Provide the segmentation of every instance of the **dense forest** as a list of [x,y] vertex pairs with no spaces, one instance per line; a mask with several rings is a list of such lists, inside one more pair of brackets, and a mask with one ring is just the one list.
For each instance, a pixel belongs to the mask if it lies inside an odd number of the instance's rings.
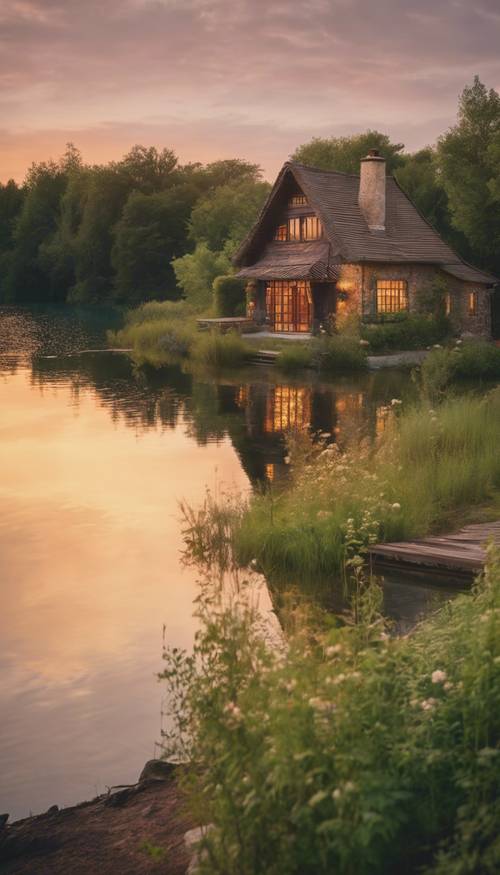
[[[175,299],[185,295],[197,308],[209,304],[213,278],[231,271],[231,256],[258,213],[270,188],[258,166],[239,159],[181,165],[173,151],[135,145],[122,160],[103,165],[86,165],[74,144],[69,144],[60,160],[33,164],[21,186],[12,180],[0,186],[0,300],[9,303],[95,303],[103,301],[131,304],[150,299]],[[317,138],[297,148],[292,158],[311,165],[348,172],[358,172],[360,159],[374,146],[386,157],[389,170],[427,218],[465,259],[500,275],[500,95],[493,89],[488,89],[477,78],[464,90],[459,101],[457,123],[440,137],[435,145],[411,154],[378,130],[343,138]]]

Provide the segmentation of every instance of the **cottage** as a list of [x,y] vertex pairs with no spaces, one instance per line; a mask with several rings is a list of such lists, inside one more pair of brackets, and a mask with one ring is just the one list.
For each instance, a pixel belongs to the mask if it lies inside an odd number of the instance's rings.
[[420,214],[392,176],[386,176],[385,160],[375,149],[361,163],[360,176],[313,168],[288,161],[281,170],[259,218],[235,256],[239,277],[246,279],[250,313],[256,321],[277,332],[310,332],[318,329],[322,323],[334,322],[339,313],[357,313],[365,321],[375,321],[402,312],[414,312],[422,307],[422,289],[442,288],[445,308],[457,331],[487,337],[491,335],[491,288],[497,281],[494,277],[465,263],[441,238]]

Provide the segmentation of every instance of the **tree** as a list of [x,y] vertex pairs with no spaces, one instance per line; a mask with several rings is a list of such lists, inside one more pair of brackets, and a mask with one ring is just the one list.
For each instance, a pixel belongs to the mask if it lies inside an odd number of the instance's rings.
[[404,144],[395,144],[391,142],[388,136],[377,131],[368,130],[364,133],[347,137],[314,138],[309,142],[298,147],[292,155],[292,159],[301,163],[323,169],[358,174],[361,159],[365,157],[371,149],[377,149],[386,160],[388,173],[392,173],[395,169],[403,164],[403,160],[400,154],[404,148]]
[[231,183],[220,186],[199,200],[192,211],[189,227],[189,238],[196,242],[205,242],[213,251],[220,251],[228,240],[241,241],[253,224],[270,190],[269,183],[250,181]]
[[168,190],[147,195],[137,191],[130,193],[114,233],[115,241],[112,253],[112,263],[116,273],[115,282],[116,295],[119,299],[134,303],[151,298],[175,298],[179,296],[171,261],[185,253],[187,246],[187,224],[197,192],[190,184],[176,185]]
[[403,164],[395,170],[395,176],[398,182],[420,212],[443,237],[448,242],[453,246],[466,258],[471,258],[471,251],[466,239],[463,234],[452,226],[448,203],[448,197],[440,176],[435,148],[428,147],[412,154],[403,154]]
[[25,184],[26,193],[21,210],[16,219],[13,234],[13,249],[5,284],[5,298],[10,301],[37,301],[54,300],[54,295],[50,280],[39,257],[39,249],[42,243],[53,234],[56,228],[60,201],[67,182],[67,174],[59,163],[51,161],[32,165],[28,173]]
[[471,246],[474,259],[478,264],[495,271],[500,270],[500,95],[493,89],[488,90],[476,75],[472,85],[465,88],[460,98],[457,124],[438,139],[437,158],[441,182],[447,195],[453,225],[465,235]]
[[2,300],[6,294],[5,283],[5,279],[8,273],[14,244],[14,233],[16,220],[22,208],[25,193],[23,189],[17,185],[14,180],[10,180],[4,185],[0,184],[0,300]]
[[232,267],[230,258],[232,253],[229,248],[222,252],[214,252],[208,248],[207,244],[203,242],[197,245],[195,251],[180,258],[175,259],[172,264],[179,287],[183,290],[185,298],[192,307],[198,311],[206,310],[212,306],[213,300],[212,288],[214,279],[219,275],[231,273]]
[[178,161],[177,157],[173,151],[165,148],[159,151],[154,147],[147,147],[140,145],[135,145],[123,158],[120,162],[110,165],[115,169],[122,172],[127,177],[130,189],[139,191],[146,194],[162,191],[173,184]]

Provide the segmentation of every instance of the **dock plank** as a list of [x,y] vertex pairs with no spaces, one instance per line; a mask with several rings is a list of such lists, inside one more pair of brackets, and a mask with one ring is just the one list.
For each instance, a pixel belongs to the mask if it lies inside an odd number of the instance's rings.
[[403,564],[423,567],[438,570],[450,570],[471,574],[478,573],[484,566],[486,555],[485,545],[491,538],[500,546],[500,520],[491,523],[471,524],[454,533],[440,536],[435,536],[404,542],[397,542],[377,544],[370,548],[369,553],[372,562],[399,565]]

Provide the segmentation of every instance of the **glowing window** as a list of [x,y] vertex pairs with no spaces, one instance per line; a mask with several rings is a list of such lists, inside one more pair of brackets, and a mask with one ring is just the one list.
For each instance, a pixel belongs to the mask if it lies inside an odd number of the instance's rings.
[[292,207],[305,205],[307,204],[307,200],[305,196],[303,195],[296,195],[292,197],[291,197],[289,201],[289,206]]
[[285,241],[287,240],[287,225],[285,224],[281,224],[283,225],[279,225],[276,231],[274,240]]
[[377,313],[393,313],[408,310],[408,293],[407,282],[404,280],[377,280]]
[[315,216],[310,216],[302,218],[302,240],[310,240],[319,239],[322,235],[322,227],[319,219]]
[[477,314],[478,295],[476,291],[470,291],[468,298],[468,315],[474,318]]
[[291,218],[288,223],[288,231],[289,229],[288,239],[291,241],[296,241],[301,239],[301,222],[300,218]]
[[451,293],[446,293],[444,298],[444,302],[445,312],[446,316],[450,316],[452,307]]

